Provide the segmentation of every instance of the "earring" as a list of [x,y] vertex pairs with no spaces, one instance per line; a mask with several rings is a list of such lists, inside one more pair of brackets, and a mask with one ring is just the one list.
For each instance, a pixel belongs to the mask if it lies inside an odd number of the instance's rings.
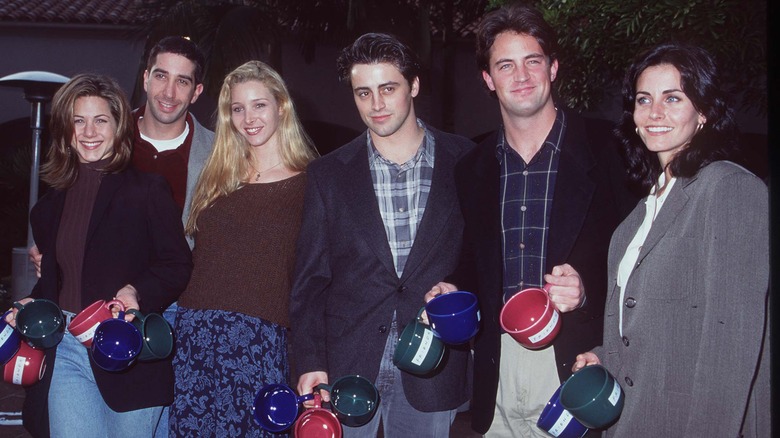
[[697,130],[696,131],[697,133],[701,131],[704,127],[704,124],[703,123],[699,123],[697,126]]
[[639,126],[635,127],[635,132],[638,136],[639,134],[639,127],[637,127]]

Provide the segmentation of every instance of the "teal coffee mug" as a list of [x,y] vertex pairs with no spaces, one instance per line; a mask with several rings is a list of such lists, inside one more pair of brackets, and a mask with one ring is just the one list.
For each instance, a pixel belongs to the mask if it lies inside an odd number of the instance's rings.
[[337,417],[342,424],[351,427],[359,427],[369,422],[374,415],[379,402],[379,395],[378,391],[372,382],[358,375],[349,375],[338,379],[331,385],[321,384],[316,386],[315,389],[320,390],[324,389],[330,393],[330,403]]
[[63,338],[65,329],[65,318],[59,306],[55,303],[49,300],[43,299],[36,299],[24,305],[16,301],[13,306],[19,310],[16,316],[16,328],[31,347],[41,349],[46,349],[55,347]]
[[436,337],[430,327],[421,321],[421,315],[426,308],[422,307],[418,313],[416,318],[407,325],[402,332],[397,343],[393,358],[394,365],[404,371],[417,375],[426,375],[435,370],[441,362],[445,351],[445,345],[440,339]]
[[624,392],[615,378],[602,365],[591,365],[583,368],[574,373],[561,387],[560,398],[561,405],[575,417],[582,424],[591,429],[599,429],[610,425],[616,421],[622,412],[625,397]]
[[144,316],[141,312],[131,308],[127,313],[133,314],[135,317],[132,323],[141,334],[143,341],[142,351],[138,354],[138,360],[144,362],[160,360],[167,358],[172,353],[174,345],[174,340],[173,331],[170,325],[161,314],[153,313],[149,313]]

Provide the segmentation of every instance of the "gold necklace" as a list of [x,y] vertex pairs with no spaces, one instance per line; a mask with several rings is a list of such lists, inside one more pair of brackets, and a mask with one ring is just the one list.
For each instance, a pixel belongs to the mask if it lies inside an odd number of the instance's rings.
[[278,166],[283,162],[279,161],[274,165],[262,171],[257,170],[252,163],[251,160],[247,160],[250,166],[256,173],[255,182],[259,181],[262,174],[262,173],[267,172],[273,169]]

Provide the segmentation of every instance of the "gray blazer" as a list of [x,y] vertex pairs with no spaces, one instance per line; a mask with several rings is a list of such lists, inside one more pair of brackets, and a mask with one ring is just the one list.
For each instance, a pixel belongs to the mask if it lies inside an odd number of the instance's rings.
[[[607,432],[607,436],[632,437],[703,437],[770,436],[769,373],[769,354],[767,306],[769,271],[768,193],[764,183],[746,170],[730,162],[721,161],[705,166],[694,178],[678,178],[650,231],[627,283],[623,304],[616,283],[618,265],[645,215],[645,205],[642,201],[613,234],[609,254],[609,278],[612,286],[607,299],[604,322],[604,346],[596,351],[604,364],[618,380],[625,392],[625,406],[621,417]],[[623,305],[623,338],[619,333],[618,310]]]
[[[182,221],[185,226],[190,214],[192,198],[194,194],[195,187],[205,163],[211,152],[214,141],[214,133],[202,126],[191,113],[194,129],[189,156],[187,174],[186,192],[185,203],[182,216]],[[186,236],[189,245],[191,249],[194,247],[194,241],[190,236]]]

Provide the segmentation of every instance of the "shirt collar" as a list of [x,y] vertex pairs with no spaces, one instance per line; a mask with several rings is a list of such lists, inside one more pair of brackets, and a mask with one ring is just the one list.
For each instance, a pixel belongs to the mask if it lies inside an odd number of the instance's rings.
[[373,144],[369,130],[366,131],[367,147],[368,145],[369,164],[371,168],[380,163],[401,167],[410,165],[412,167],[422,159],[430,166],[433,167],[434,157],[434,138],[432,133],[422,121],[418,118],[416,121],[418,126],[424,129],[424,137],[422,143],[413,157],[405,163],[400,165],[384,158],[379,152]]
[[[553,148],[556,153],[560,153],[562,139],[565,132],[566,124],[566,119],[565,112],[556,108],[556,117],[552,127],[540,149],[541,150],[549,146]],[[504,158],[507,153],[513,153],[517,154],[506,141],[505,130],[504,125],[501,125],[498,132],[498,139],[496,147],[496,158],[502,163]]]

